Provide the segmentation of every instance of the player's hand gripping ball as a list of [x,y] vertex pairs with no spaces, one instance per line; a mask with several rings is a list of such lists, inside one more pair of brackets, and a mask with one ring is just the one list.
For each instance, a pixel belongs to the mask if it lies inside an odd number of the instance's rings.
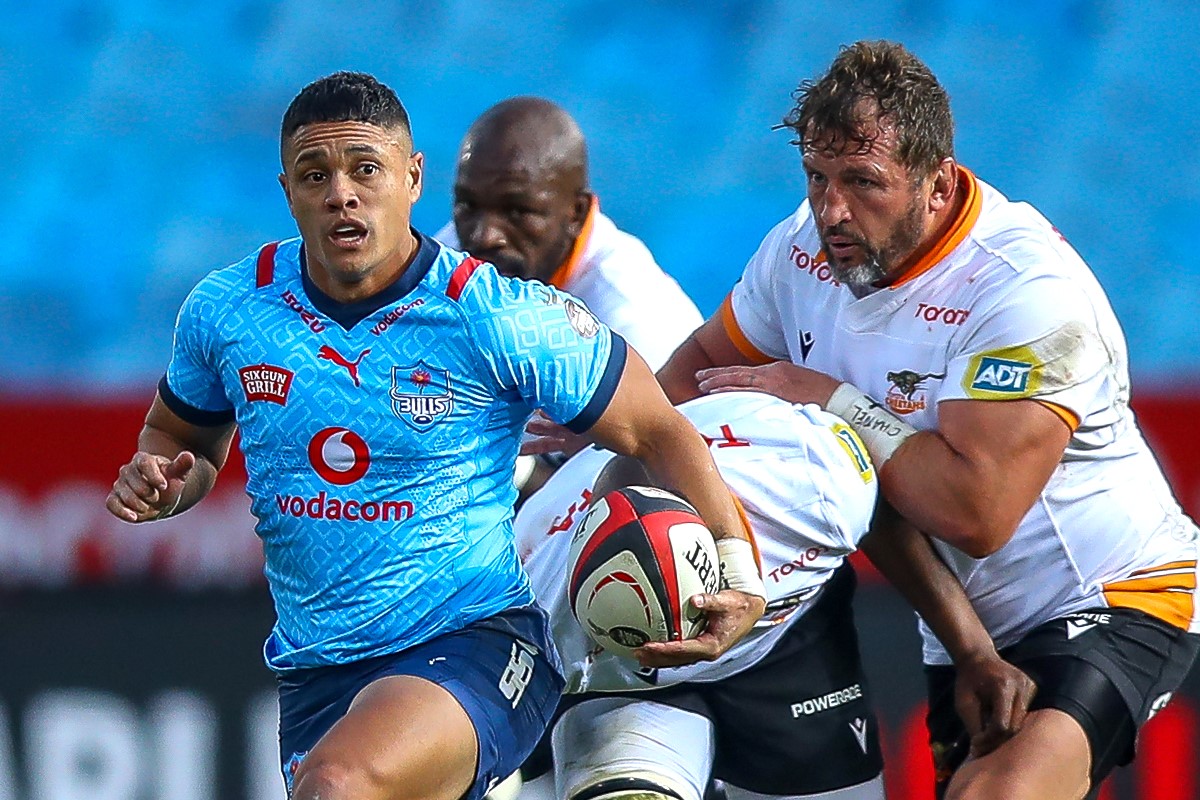
[[593,502],[592,507],[576,528],[570,546],[568,591],[572,612],[586,633],[600,646],[619,655],[633,658],[632,650],[650,641],[678,641],[696,636],[704,629],[704,615],[687,601],[696,594],[718,592],[720,579],[719,560],[712,534],[694,509],[677,495],[655,488],[633,486],[616,490]]

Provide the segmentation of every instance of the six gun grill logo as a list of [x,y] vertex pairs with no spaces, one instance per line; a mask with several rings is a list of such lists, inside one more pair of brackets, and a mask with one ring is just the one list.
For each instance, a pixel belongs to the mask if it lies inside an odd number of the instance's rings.
[[420,432],[426,432],[447,416],[453,407],[453,394],[450,388],[449,371],[430,367],[422,360],[413,365],[392,367],[391,406],[396,416]]

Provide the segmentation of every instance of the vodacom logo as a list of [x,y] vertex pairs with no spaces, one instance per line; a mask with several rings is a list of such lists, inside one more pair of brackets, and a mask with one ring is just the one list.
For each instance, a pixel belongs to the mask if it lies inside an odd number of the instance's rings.
[[349,485],[361,479],[370,467],[370,455],[368,446],[361,436],[344,427],[328,427],[318,432],[311,441],[308,450],[309,459],[314,469],[322,478],[330,483],[341,486]]

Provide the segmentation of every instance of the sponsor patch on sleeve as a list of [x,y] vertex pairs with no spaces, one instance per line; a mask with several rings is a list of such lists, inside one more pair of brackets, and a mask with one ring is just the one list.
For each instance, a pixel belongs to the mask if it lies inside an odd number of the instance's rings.
[[865,445],[855,431],[847,425],[836,423],[831,428],[839,444],[849,457],[864,484],[870,484],[874,479],[874,469]]
[[1041,388],[1043,363],[1027,345],[987,351],[973,356],[963,379],[963,387],[968,397],[976,399],[1014,399],[1035,396]]

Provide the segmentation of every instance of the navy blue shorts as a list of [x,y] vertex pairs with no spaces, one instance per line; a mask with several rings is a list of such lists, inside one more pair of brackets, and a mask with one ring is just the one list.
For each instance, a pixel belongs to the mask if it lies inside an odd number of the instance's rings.
[[450,692],[465,709],[475,728],[479,744],[476,780],[463,799],[476,800],[519,767],[533,749],[552,718],[564,685],[561,666],[552,644],[546,615],[537,605],[511,609],[400,652],[343,665],[291,671],[279,676],[281,768],[290,798],[294,773],[307,753],[346,712],[355,696],[367,685],[383,677],[398,675],[419,677],[438,684]]

